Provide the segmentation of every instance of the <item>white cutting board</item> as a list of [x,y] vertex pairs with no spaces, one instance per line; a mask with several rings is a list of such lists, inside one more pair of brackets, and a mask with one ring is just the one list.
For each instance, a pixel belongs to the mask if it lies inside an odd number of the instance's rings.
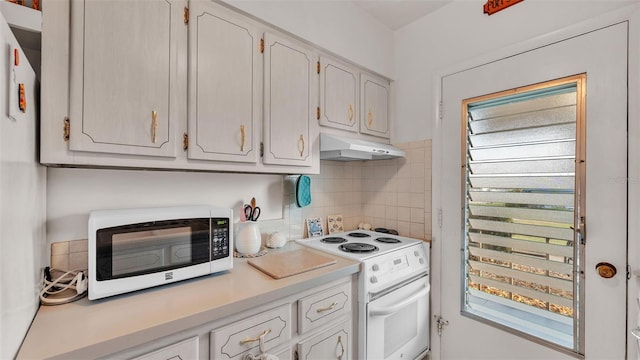
[[276,279],[280,279],[334,264],[338,261],[334,259],[305,249],[291,251],[275,254],[270,254],[262,257],[249,259],[248,263],[265,273]]

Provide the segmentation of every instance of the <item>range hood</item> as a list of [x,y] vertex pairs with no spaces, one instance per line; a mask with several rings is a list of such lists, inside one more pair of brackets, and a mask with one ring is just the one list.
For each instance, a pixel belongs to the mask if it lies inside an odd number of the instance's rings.
[[375,160],[396,158],[405,156],[405,152],[390,145],[357,139],[338,136],[329,134],[320,133],[320,160],[327,160],[348,161],[365,160]]

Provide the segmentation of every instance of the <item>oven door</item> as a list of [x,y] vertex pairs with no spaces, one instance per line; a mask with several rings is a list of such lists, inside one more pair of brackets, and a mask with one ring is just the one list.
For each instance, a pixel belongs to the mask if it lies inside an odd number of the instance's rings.
[[397,289],[376,298],[367,304],[367,325],[366,334],[367,358],[372,359],[413,359],[428,350],[429,344],[429,301],[430,293],[429,276],[425,275]]

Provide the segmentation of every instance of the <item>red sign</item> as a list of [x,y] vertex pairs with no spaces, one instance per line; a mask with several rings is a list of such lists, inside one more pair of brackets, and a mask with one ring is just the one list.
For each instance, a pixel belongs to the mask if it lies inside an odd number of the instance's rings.
[[484,5],[484,13],[491,15],[497,12],[505,9],[522,1],[524,0],[487,0],[487,1]]

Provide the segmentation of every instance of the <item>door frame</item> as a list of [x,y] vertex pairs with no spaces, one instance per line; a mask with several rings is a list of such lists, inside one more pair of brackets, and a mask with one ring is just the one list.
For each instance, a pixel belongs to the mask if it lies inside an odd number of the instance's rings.
[[[442,136],[442,84],[445,77],[462,71],[523,53],[621,22],[627,21],[629,25],[628,42],[628,90],[627,94],[628,134],[628,160],[627,171],[628,175],[627,188],[628,197],[627,222],[627,234],[640,234],[640,221],[633,221],[640,218],[640,65],[632,66],[640,63],[640,4],[633,4],[550,33],[510,46],[504,47],[492,52],[436,71],[432,86],[435,96],[433,135],[432,166],[433,170],[432,187],[432,231],[431,284],[432,292],[431,307],[431,358],[440,360],[441,350],[438,334],[437,317],[441,314],[442,264],[442,201],[442,145],[444,140]],[[631,277],[627,289],[627,359],[640,359],[640,343],[631,334],[631,330],[640,326],[640,302],[637,307],[635,298],[640,297],[640,240],[634,242],[634,236],[629,236],[627,252],[627,269],[618,269],[623,274],[628,271]]]

